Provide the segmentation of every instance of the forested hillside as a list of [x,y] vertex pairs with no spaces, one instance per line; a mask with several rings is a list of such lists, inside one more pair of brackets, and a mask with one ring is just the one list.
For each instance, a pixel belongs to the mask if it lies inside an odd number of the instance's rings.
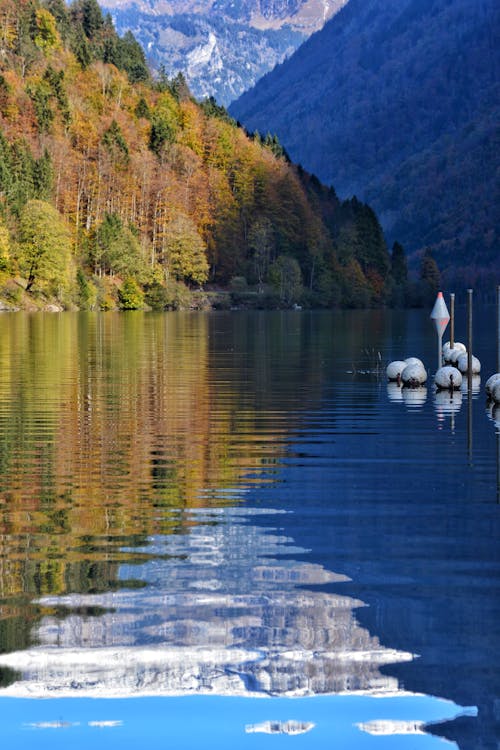
[[229,109],[249,128],[266,127],[277,133],[293,159],[336,187],[339,196],[356,195],[374,206],[389,239],[398,239],[415,258],[429,245],[450,282],[478,283],[482,274],[498,272],[499,210],[498,169],[500,105],[499,79],[500,49],[498,42],[500,6],[495,0],[351,0],[323,29],[311,37],[291,58],[269,74]]
[[[141,48],[130,33],[119,39],[108,16],[104,18],[95,0],[77,0],[68,9],[62,1],[0,0],[0,296],[4,307],[42,307],[52,303],[61,308],[103,309],[149,307],[162,309],[205,304],[242,304],[263,307],[295,304],[364,306],[384,303],[405,292],[406,274],[392,275],[390,257],[377,219],[370,207],[355,200],[340,202],[333,191],[290,163],[275,137],[248,136],[213,100],[195,103],[182,77],[151,81]],[[206,292],[222,288],[232,293],[208,296]]]

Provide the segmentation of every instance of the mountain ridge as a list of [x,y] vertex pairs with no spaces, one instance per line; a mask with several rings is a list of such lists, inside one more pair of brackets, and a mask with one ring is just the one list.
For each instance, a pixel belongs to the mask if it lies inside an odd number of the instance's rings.
[[400,239],[410,252],[419,255],[426,246],[432,247],[442,265],[448,268],[448,277],[458,276],[454,264],[468,269],[469,279],[476,275],[481,265],[497,269],[498,213],[498,188],[495,178],[498,139],[499,87],[495,72],[500,62],[495,37],[499,27],[499,12],[492,0],[474,3],[469,0],[363,0],[352,0],[319,31],[314,34],[286,61],[275,68],[228,108],[249,130],[266,127],[277,133],[293,160],[303,164],[328,184],[332,181],[340,195],[357,195],[375,207],[390,240]]
[[157,71],[161,66],[170,77],[182,72],[195,96],[200,99],[212,96],[225,106],[254,83],[277,63],[293,53],[309,34],[324,24],[347,0],[242,0],[238,3],[221,0],[143,0],[139,3],[128,0],[105,0],[104,6],[111,14],[120,34],[132,31],[145,50],[149,62]]

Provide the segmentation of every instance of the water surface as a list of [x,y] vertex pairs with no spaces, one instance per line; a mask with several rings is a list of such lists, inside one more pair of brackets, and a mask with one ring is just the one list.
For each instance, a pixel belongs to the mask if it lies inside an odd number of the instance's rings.
[[[0,321],[0,711],[4,735],[17,747],[136,746],[139,738],[183,748],[299,744],[308,748],[440,748],[445,738],[460,748],[498,748],[498,654],[500,649],[498,415],[486,403],[481,385],[452,397],[426,389],[406,392],[387,384],[382,371],[389,360],[412,355],[422,357],[431,373],[435,370],[436,340],[427,312],[367,312],[319,313],[107,314],[3,315]],[[475,352],[483,363],[483,381],[495,370],[494,311],[483,311],[475,317]],[[459,309],[457,333],[463,325],[463,311]]]

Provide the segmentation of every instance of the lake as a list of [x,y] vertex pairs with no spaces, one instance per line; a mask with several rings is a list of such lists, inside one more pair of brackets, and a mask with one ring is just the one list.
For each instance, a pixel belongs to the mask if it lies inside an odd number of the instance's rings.
[[[24,748],[216,748],[312,748],[425,750],[448,747],[497,750],[499,737],[500,571],[500,414],[485,403],[484,382],[496,369],[496,315],[494,307],[474,312],[474,352],[482,362],[482,382],[471,393],[435,394],[433,387],[404,391],[385,381],[385,366],[390,360],[418,355],[433,375],[438,347],[428,311],[360,311],[308,312],[3,314],[0,319],[0,722],[4,747]],[[464,341],[465,311],[458,307],[455,338]]]

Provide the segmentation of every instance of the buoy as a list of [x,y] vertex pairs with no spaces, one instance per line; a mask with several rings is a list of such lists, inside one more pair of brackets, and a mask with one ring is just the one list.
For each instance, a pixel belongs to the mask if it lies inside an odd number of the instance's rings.
[[491,390],[491,397],[493,401],[497,404],[499,404],[500,402],[500,380],[496,381]]
[[407,366],[408,365],[419,365],[423,368],[425,367],[424,366],[423,362],[419,359],[415,357],[409,357],[404,360]]
[[435,384],[439,390],[459,390],[462,383],[462,373],[456,368],[449,365],[442,367],[435,373],[434,380]]
[[[463,373],[468,373],[468,353],[461,353],[457,360],[457,366],[459,370]],[[471,364],[472,374],[475,375],[479,374],[481,370],[481,366],[480,362],[478,358],[472,355],[471,360]]]
[[453,349],[451,346],[449,341],[443,345],[443,360],[447,363],[451,362],[450,356],[451,352],[457,350],[457,352],[462,352],[466,352],[466,348],[465,345],[459,342],[454,342]]
[[496,373],[492,375],[488,379],[485,384],[485,389],[487,396],[491,398],[492,396],[492,389],[496,382],[500,381],[500,373]]
[[386,374],[389,381],[396,381],[401,378],[401,374],[407,364],[405,361],[397,360],[390,363],[389,364],[386,369]]
[[500,433],[500,404],[490,400],[488,403],[486,411],[489,418],[493,421],[498,432]]
[[456,365],[458,358],[467,351],[465,345],[458,342],[456,342],[454,348],[449,350],[446,362],[450,364]]
[[407,364],[407,365],[401,374],[401,379],[405,387],[415,388],[425,383],[427,379],[427,373],[422,363],[415,363],[413,364]]

